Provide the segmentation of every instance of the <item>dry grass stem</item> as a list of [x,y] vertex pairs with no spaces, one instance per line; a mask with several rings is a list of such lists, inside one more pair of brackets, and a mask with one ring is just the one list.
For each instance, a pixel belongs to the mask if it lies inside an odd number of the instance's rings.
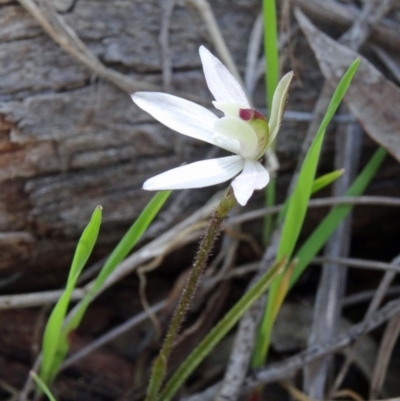
[[39,23],[48,35],[62,48],[73,57],[83,64],[89,69],[101,77],[111,82],[124,91],[131,93],[138,90],[154,90],[158,88],[153,85],[142,82],[110,69],[103,65],[79,38],[73,30],[53,8],[50,2],[41,0],[38,5],[34,0],[18,0],[20,3]]
[[[309,202],[309,207],[311,208],[332,206],[339,205],[364,205],[389,206],[396,207],[400,206],[400,198],[373,196],[369,196],[349,197],[343,196],[345,197],[335,197],[311,199]],[[238,216],[232,217],[227,221],[230,223],[241,223],[246,222],[260,218],[268,214],[274,214],[279,213],[282,209],[284,205],[277,205],[272,207],[268,207],[244,213]]]

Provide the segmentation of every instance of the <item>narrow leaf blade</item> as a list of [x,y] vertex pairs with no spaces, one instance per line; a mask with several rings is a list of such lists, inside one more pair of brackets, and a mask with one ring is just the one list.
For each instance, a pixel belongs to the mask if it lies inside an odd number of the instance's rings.
[[75,252],[67,282],[66,288],[53,310],[48,321],[44,332],[42,350],[42,360],[40,372],[41,379],[46,383],[50,384],[56,373],[53,366],[54,360],[61,343],[67,340],[60,335],[62,330],[62,326],[70,300],[72,292],[75,287],[77,279],[88,259],[96,242],[100,227],[102,214],[102,209],[99,205],[93,213],[90,221],[82,233]]

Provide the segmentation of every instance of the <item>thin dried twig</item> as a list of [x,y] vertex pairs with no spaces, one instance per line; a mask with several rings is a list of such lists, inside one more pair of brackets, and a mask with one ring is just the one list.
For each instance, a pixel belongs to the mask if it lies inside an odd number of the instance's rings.
[[[337,205],[361,205],[392,206],[396,207],[400,206],[400,199],[391,197],[371,196],[360,196],[358,197],[341,197],[323,198],[311,199],[308,206],[311,208],[332,206]],[[241,214],[241,215],[229,218],[228,222],[237,223],[242,223],[257,219],[269,214],[278,214],[283,207],[283,205],[276,205],[276,206],[259,209]]]
[[202,221],[190,226],[176,235],[173,239],[168,245],[164,252],[150,262],[142,266],[137,269],[137,273],[140,281],[139,290],[139,296],[144,310],[148,315],[153,324],[155,330],[159,339],[161,339],[162,333],[162,329],[161,324],[154,313],[152,311],[146,295],[146,285],[147,283],[146,274],[158,268],[164,259],[166,255],[172,251],[178,243],[182,243],[183,238],[185,243],[188,238],[193,232],[197,233],[199,229],[204,229],[208,226],[208,222]]
[[[342,304],[343,307],[347,307],[366,302],[370,300],[375,297],[374,296],[377,290],[367,290],[365,291],[361,291],[351,295],[347,296],[343,299]],[[388,288],[385,294],[385,297],[389,297],[396,296],[400,294],[400,286],[398,285],[396,286],[392,286]]]
[[161,51],[163,84],[164,90],[168,92],[171,91],[172,71],[172,67],[170,51],[169,44],[169,32],[171,17],[175,2],[175,0],[163,0],[159,2],[163,8],[163,15],[162,17],[160,31],[158,39],[161,47]]
[[379,47],[374,45],[372,47],[374,51],[379,58],[385,65],[392,74],[396,80],[400,83],[400,67],[387,52]]
[[224,39],[211,7],[207,0],[185,0],[185,3],[189,6],[193,6],[197,9],[203,20],[219,55],[226,66],[235,77],[242,85],[243,89],[244,87],[240,74],[233,59]]
[[[61,295],[63,290],[54,290],[35,293],[0,296],[0,310],[18,308],[39,306],[54,303],[58,300]],[[318,207],[325,207],[333,205],[376,205],[396,207],[400,206],[400,199],[390,197],[372,196],[362,196],[360,197],[348,197],[326,198],[312,199],[309,204],[309,208]],[[129,270],[129,264],[131,264],[132,271],[142,263],[159,256],[157,245],[161,243],[153,241],[146,245],[141,256],[139,251],[131,255],[128,262],[120,269]],[[229,224],[236,224],[254,220],[269,214],[276,214],[282,209],[283,205],[279,205],[272,207],[260,209],[232,217],[228,221]],[[91,284],[90,283],[82,288],[76,288],[72,294],[72,301],[76,301],[83,298]],[[179,225],[167,231],[168,235],[167,238],[161,242],[162,246],[168,247],[169,241],[173,240],[174,233],[178,233],[183,227]],[[186,224],[194,224],[206,216],[206,212],[197,218],[191,218],[191,223],[184,223],[187,228]],[[194,236],[185,238],[185,242],[196,238]],[[206,210],[210,210],[209,205]],[[385,265],[381,265],[383,269]],[[118,280],[117,276],[114,280]],[[183,246],[183,243],[178,244]]]
[[391,357],[393,354],[393,349],[395,346],[399,336],[400,332],[400,313],[391,318],[385,330],[384,337],[383,335],[378,353],[370,386],[370,392],[369,399],[376,399],[380,395]]
[[[333,262],[325,262],[323,268],[315,303],[313,324],[309,340],[309,344],[327,341],[336,334],[341,312],[341,300],[344,294],[345,284],[347,277],[347,269]],[[349,125],[338,130],[336,136],[337,151],[335,164],[335,168],[344,168],[345,174],[335,183],[333,193],[337,196],[343,195],[355,176],[359,161],[362,145],[362,131],[357,125]],[[305,390],[310,397],[317,399],[324,399],[326,382],[332,361],[332,357],[328,356],[306,367],[304,384]],[[351,227],[351,213],[337,228],[327,243],[325,250],[325,256],[330,260],[348,256],[350,249]]]
[[[360,15],[360,10],[356,7],[352,5],[346,5],[341,2],[332,0],[326,0],[322,1],[318,0],[292,0],[293,4],[301,7],[306,14],[323,23],[328,25],[333,23],[336,26],[342,28],[349,28]],[[372,31],[371,40],[379,44],[392,49],[398,52],[400,49],[400,44],[398,34],[398,25],[388,20],[384,20],[374,25]],[[369,0],[367,0],[365,6],[367,6]]]
[[17,0],[39,23],[48,35],[64,50],[84,65],[93,72],[111,82],[124,91],[131,93],[138,90],[155,90],[157,87],[142,81],[137,80],[110,69],[103,65],[98,59],[79,38],[70,26],[64,20],[60,15],[55,12],[51,4],[47,1],[41,0],[39,4],[32,0]]
[[[396,271],[388,270],[385,274],[380,283],[378,289],[374,293],[372,300],[365,315],[364,321],[368,319],[372,313],[376,311],[382,303],[385,296],[388,292],[389,287],[396,275]],[[347,354],[346,359],[342,366],[342,367],[335,380],[332,388],[329,393],[331,397],[337,392],[341,385],[347,373],[347,372],[355,358],[357,349],[359,342],[357,341],[353,346],[351,350]],[[399,267],[400,257],[399,256],[392,260],[392,265]]]
[[359,259],[354,258],[336,257],[317,257],[312,260],[312,263],[322,263],[320,264],[328,263],[332,263],[343,266],[359,268],[364,269],[370,269],[377,270],[390,271],[396,273],[400,273],[400,266],[396,259],[392,263],[388,263],[376,261]]
[[[9,309],[40,306],[57,302],[64,290],[54,290],[50,291],[45,291],[36,293],[22,294],[0,296],[0,310]],[[78,288],[72,292],[71,300],[74,301],[82,299],[86,292],[85,290]]]
[[400,314],[399,314],[391,318],[386,328],[384,336],[382,340],[377,359],[371,384],[370,394],[370,398],[377,398],[382,388],[392,353],[395,346],[400,333]]
[[[344,333],[336,337],[327,343],[323,344],[316,344],[282,362],[269,365],[256,371],[247,378],[244,385],[242,393],[245,393],[258,386],[274,382],[292,377],[307,364],[327,355],[334,353],[345,347],[350,345],[361,336],[375,329],[387,321],[400,312],[400,301],[396,300],[390,302],[380,309],[372,314],[369,319],[353,325]],[[221,384],[220,381],[202,392],[183,399],[182,401],[209,401],[213,400],[220,388]]]
[[[86,356],[100,347],[108,343],[149,318],[149,315],[147,311],[144,311],[139,314],[133,317],[117,327],[111,330],[80,350],[73,354],[64,361],[60,367],[60,371],[72,365],[82,359]],[[156,314],[162,310],[166,305],[168,301],[164,300],[150,307],[150,309],[153,314]]]
[[246,90],[250,97],[251,97],[253,93],[256,80],[256,69],[258,62],[258,55],[261,47],[263,30],[263,16],[261,12],[257,17],[253,25],[249,40],[247,55],[246,59],[245,78],[245,86]]
[[[257,328],[263,312],[266,299],[266,295],[262,295],[253,305],[240,321],[238,330],[234,340],[233,348],[224,377],[223,381],[218,391],[216,401],[235,401],[240,394],[249,367],[250,359],[253,349]],[[267,249],[259,266],[256,274],[251,281],[248,288],[254,285],[262,274],[271,266],[276,256],[276,252],[277,246],[280,236],[279,230],[275,230],[270,245]]]
[[[318,290],[312,329],[308,343],[323,342],[334,336],[341,310],[341,304],[346,278],[346,270],[332,263],[328,263],[324,267]],[[350,125],[343,130],[339,130],[336,137],[337,153],[335,164],[337,168],[345,168],[345,173],[334,185],[334,193],[337,197],[343,194],[355,176],[362,148],[362,131],[358,126]],[[369,0],[349,30],[338,41],[356,51],[370,34],[374,25],[379,22],[390,6],[392,0]],[[318,399],[324,398],[326,381],[332,358],[326,357],[305,368],[304,383],[307,394],[311,397]],[[351,214],[339,226],[329,240],[324,253],[329,257],[348,256],[351,233]],[[325,99],[320,98],[318,103],[325,105],[332,94],[333,90],[325,90],[326,82],[322,93]],[[310,139],[313,133],[309,130],[306,136]],[[310,125],[316,125],[316,120]]]
[[[64,361],[60,368],[61,371],[82,359],[100,347],[108,343],[149,318],[149,314],[148,311],[144,311],[106,333],[83,348],[72,355]],[[201,284],[200,293],[204,287],[206,291],[209,291],[222,281],[244,276],[257,270],[259,263],[252,263],[237,267],[235,269],[224,274],[219,274],[215,277],[204,280]],[[234,246],[230,246],[221,271],[226,270],[224,266],[225,265],[233,262],[236,250]],[[150,307],[151,313],[156,314],[164,308],[168,304],[166,299]],[[225,237],[231,241],[229,237]],[[233,240],[234,243],[237,242]]]

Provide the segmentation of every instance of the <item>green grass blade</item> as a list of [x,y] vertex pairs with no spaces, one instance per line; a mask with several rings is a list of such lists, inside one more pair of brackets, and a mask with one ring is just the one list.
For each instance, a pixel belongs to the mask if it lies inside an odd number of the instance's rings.
[[33,379],[41,391],[42,391],[46,394],[50,401],[56,401],[55,397],[54,397],[45,383],[35,372],[32,371],[31,370],[30,375]]
[[319,191],[329,185],[343,175],[344,171],[344,169],[340,169],[326,174],[320,177],[319,177],[314,181],[311,192],[313,194]]
[[307,154],[301,168],[298,179],[291,198],[282,232],[282,235],[277,254],[277,259],[283,256],[290,258],[297,241],[299,234],[303,224],[308,205],[308,202],[311,195],[320,153],[325,132],[328,125],[334,115],[348,88],[361,60],[355,60],[350,66],[339,83],[334,93],[326,113]]
[[[330,173],[328,173],[314,180],[311,192],[313,194],[319,191],[329,185],[333,182],[343,174],[344,170],[337,170]],[[284,218],[285,218],[286,214],[289,204],[291,198],[289,196],[284,203],[282,208],[279,213],[277,219],[278,223],[283,222]]]
[[[277,21],[275,0],[263,0],[263,13],[264,35],[265,72],[265,76],[267,99],[267,104],[268,114],[272,113],[271,112],[273,95],[278,83],[279,77],[279,59],[277,33]],[[276,184],[273,178],[266,189],[266,207],[273,206],[275,203],[275,191]],[[264,243],[267,243],[272,232],[273,228],[273,216],[266,216],[264,220],[264,230],[263,237]]]
[[66,288],[53,310],[46,326],[43,338],[42,353],[42,360],[40,372],[41,379],[46,383],[50,383],[55,375],[53,367],[53,363],[57,353],[63,323],[69,304],[72,292],[75,287],[78,278],[91,253],[96,242],[100,227],[102,214],[100,205],[98,206],[93,213],[89,223],[84,230],[78,243],[72,263],[67,283]]
[[[298,261],[291,278],[290,286],[293,286],[305,269],[336,229],[341,222],[349,213],[354,205],[338,205],[333,208],[302,246],[296,254]],[[344,195],[349,196],[360,196],[369,184],[386,157],[387,153],[383,148],[379,148]]]
[[160,395],[159,399],[165,401],[170,401],[188,377],[219,342],[232,328],[250,307],[267,289],[270,285],[272,281],[278,274],[282,273],[286,264],[285,258],[278,262],[270,269],[260,279],[233,307],[224,317],[209,333],[199,344],[185,360],[165,385]]
[[275,0],[263,0],[263,9],[264,31],[264,50],[266,66],[266,80],[267,102],[268,113],[271,113],[272,100],[279,78],[279,59],[278,50],[277,27],[276,7]]
[[[324,117],[302,165],[296,185],[290,199],[286,213],[277,254],[278,259],[285,257],[290,260],[303,224],[312,190],[321,149],[326,129],[344,96],[358,67],[360,60],[356,59],[350,66],[339,83],[333,95]],[[277,303],[277,296],[281,283],[281,278],[278,277],[271,286],[266,309],[261,324],[252,363],[253,368],[261,367],[264,364],[269,346],[271,333],[274,321],[274,311],[281,307]]]
[[72,314],[64,326],[62,333],[59,334],[60,340],[56,358],[54,359],[53,370],[57,371],[60,365],[64,359],[68,351],[68,337],[69,333],[78,327],[89,305],[96,293],[100,290],[107,279],[121,261],[123,261],[141,237],[155,217],[170,195],[171,191],[160,191],[152,198],[140,215],[121,240],[109,257],[97,277],[93,286],[85,296],[76,306],[73,310]]

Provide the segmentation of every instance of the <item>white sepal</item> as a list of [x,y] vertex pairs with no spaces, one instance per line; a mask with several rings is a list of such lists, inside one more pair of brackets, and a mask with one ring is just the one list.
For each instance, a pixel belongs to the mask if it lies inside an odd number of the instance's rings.
[[244,168],[241,174],[233,180],[232,185],[236,199],[240,205],[245,206],[251,196],[256,189],[261,189],[265,187],[268,183],[270,178],[268,172],[258,161],[246,159],[245,163]]
[[168,94],[156,92],[137,92],[132,95],[132,99],[139,107],[147,112],[160,122],[173,130],[178,132],[184,135],[210,143],[215,145],[212,134],[215,122],[219,119],[217,116],[207,109],[190,101]]
[[291,71],[284,76],[279,82],[275,91],[273,97],[270,115],[269,126],[269,138],[267,148],[271,145],[278,133],[280,127],[287,101],[288,93],[293,77],[293,72]]
[[235,104],[242,108],[251,108],[244,91],[237,80],[219,60],[207,49],[202,45],[199,50],[199,51],[208,88],[213,95],[216,101],[226,103]]
[[158,175],[147,180],[143,185],[143,189],[148,190],[167,190],[205,187],[215,185],[227,181],[235,176],[243,169],[244,161],[241,157],[236,155],[221,158],[205,160],[197,162],[173,169]]

